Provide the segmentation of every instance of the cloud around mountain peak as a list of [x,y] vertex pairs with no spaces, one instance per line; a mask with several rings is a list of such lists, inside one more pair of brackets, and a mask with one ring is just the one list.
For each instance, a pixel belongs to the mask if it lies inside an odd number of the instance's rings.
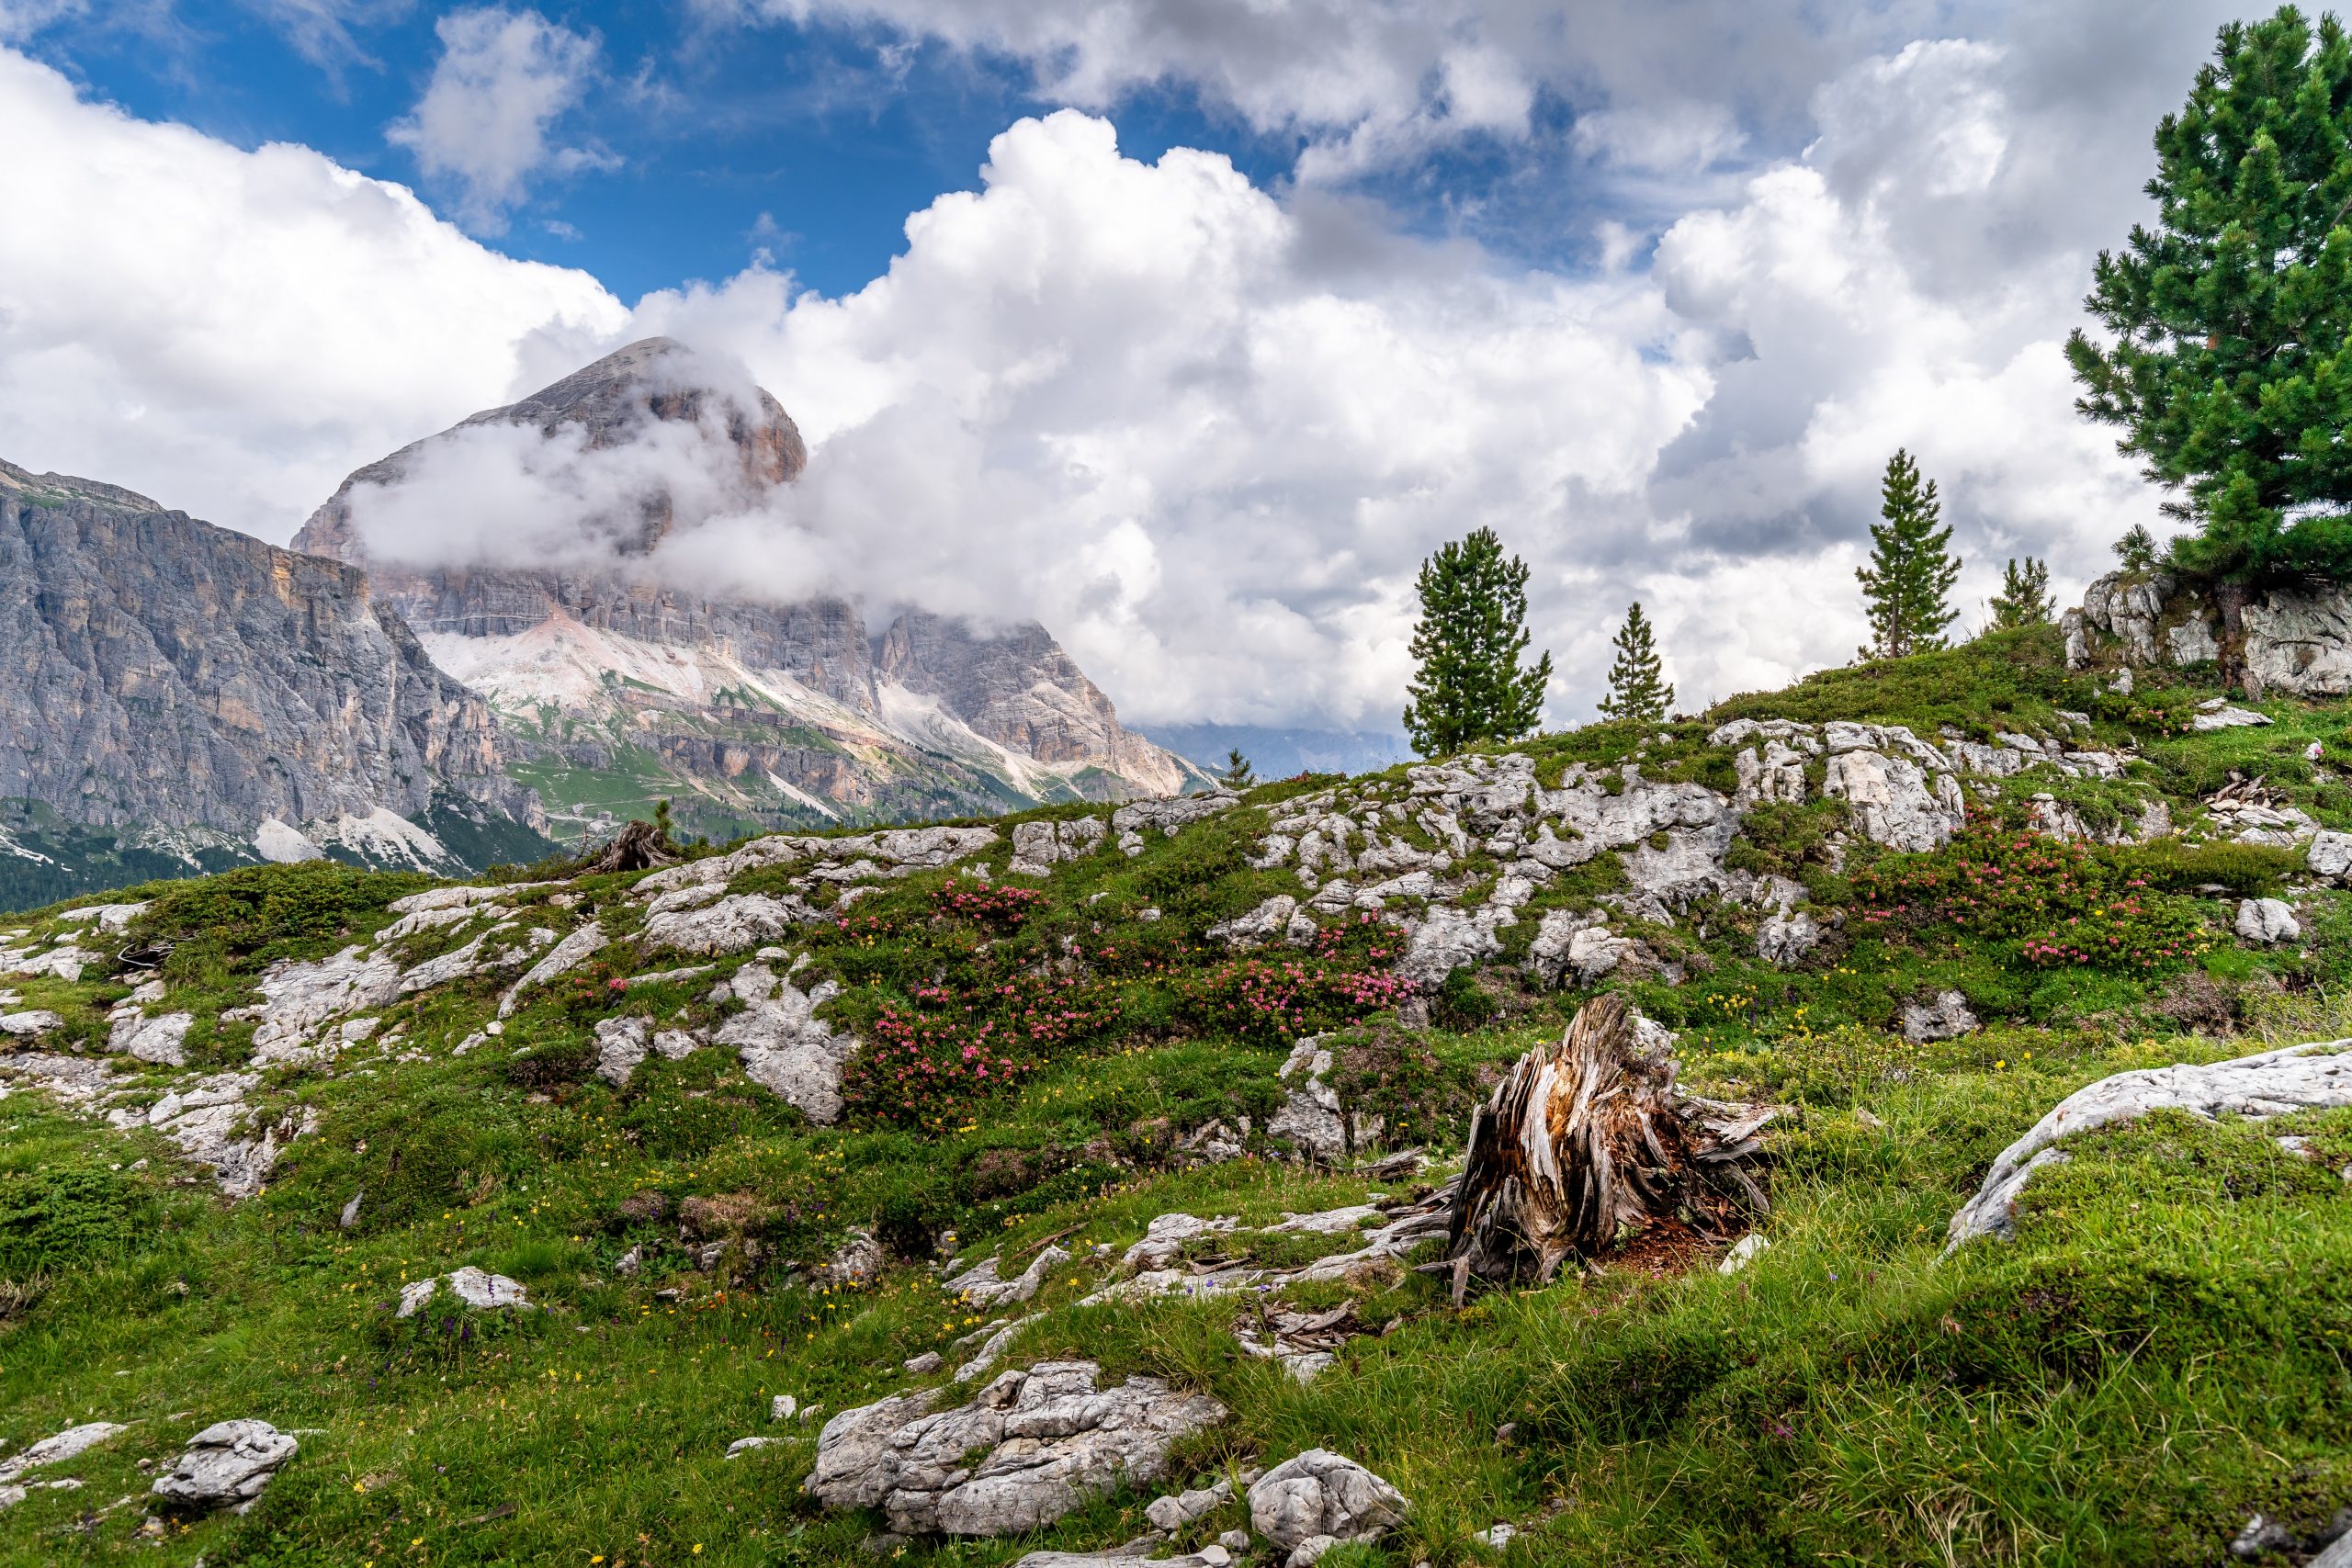
[[[2130,73],[2091,58],[2093,19],[2021,22],[2002,39],[1926,38],[1860,58],[1805,96],[1806,152],[1759,158],[1746,116],[1710,111],[1705,66],[1681,94],[1644,97],[1638,49],[1610,65],[1618,107],[1589,134],[1589,152],[1630,180],[1702,168],[1706,199],[1664,215],[1600,221],[1600,261],[1574,272],[1527,267],[1465,240],[1409,235],[1360,194],[1255,185],[1223,154],[1177,147],[1148,162],[1123,153],[1111,118],[1068,108],[1021,120],[995,138],[978,181],[910,215],[904,251],[862,288],[817,295],[767,265],[622,303],[584,273],[513,261],[468,239],[405,192],[297,147],[238,148],[84,99],[49,67],[0,51],[0,138],[34,154],[0,168],[0,194],[19,210],[79,210],[70,246],[23,225],[0,235],[0,450],[28,463],[120,480],[213,518],[281,538],[355,464],[554,379],[623,342],[662,332],[741,361],[798,420],[812,450],[808,475],[770,507],[711,506],[672,547],[665,570],[870,595],[1046,625],[1135,720],[1385,726],[1401,699],[1414,568],[1442,540],[1488,524],[1532,563],[1535,637],[1559,654],[1553,721],[1588,715],[1624,603],[1644,599],[1687,704],[1845,658],[1861,630],[1850,574],[1887,453],[1908,445],[1940,481],[1968,567],[1962,601],[1983,597],[2004,554],[2037,553],[2078,580],[2154,502],[2099,432],[2076,422],[2059,351],[2095,250],[2136,218],[2147,130],[2178,86],[2149,60],[2201,53],[2205,20],[2172,18],[2129,40]],[[484,434],[449,479],[505,515],[577,519],[631,479],[601,460],[567,477]],[[1074,97],[1119,73],[1064,51]],[[1345,114],[1377,118],[1379,70],[1366,65]]]

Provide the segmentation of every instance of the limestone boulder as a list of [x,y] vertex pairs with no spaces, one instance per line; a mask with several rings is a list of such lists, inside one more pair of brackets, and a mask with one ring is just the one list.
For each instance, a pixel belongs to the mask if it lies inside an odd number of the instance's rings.
[[1600,913],[1554,909],[1546,912],[1540,921],[1536,934],[1531,943],[1525,967],[1528,974],[1544,987],[1557,987],[1567,974],[1576,938],[1586,929],[1604,923]]
[[263,999],[256,1004],[226,1010],[220,1016],[226,1021],[254,1021],[254,1064],[264,1066],[311,1061],[332,1055],[338,1047],[333,1040],[322,1040],[322,1026],[333,1020],[388,1006],[401,995],[401,972],[391,955],[354,945],[319,961],[282,961],[267,968],[254,986]]
[[1133,802],[1117,809],[1111,818],[1111,829],[1116,834],[1158,832],[1171,839],[1183,827],[1239,806],[1239,794],[1221,789],[1199,794]]
[[193,1012],[182,1011],[151,1017],[136,1007],[128,1008],[113,1018],[107,1047],[109,1053],[127,1055],[158,1066],[186,1066],[184,1040],[196,1021]]
[[1335,1089],[1325,1080],[1333,1065],[1332,1054],[1316,1036],[1299,1040],[1277,1074],[1290,1088],[1284,1103],[1267,1124],[1270,1136],[1288,1139],[1301,1154],[1318,1164],[1336,1165],[1345,1158],[1360,1132],[1368,1136],[1377,1132],[1376,1125],[1363,1129],[1355,1128]]
[[17,1453],[0,1461],[0,1486],[16,1482],[29,1470],[71,1461],[129,1428],[123,1425],[102,1421],[80,1424],[37,1441]]
[[648,1053],[650,1029],[645,1020],[635,1018],[609,1018],[598,1021],[594,1029],[598,1050],[596,1074],[616,1088],[625,1087]]
[[2245,675],[2249,690],[2278,690],[2307,697],[2342,695],[2352,692],[2352,595],[2338,586],[2315,591],[2276,589],[2245,606],[2241,614]]
[[1847,802],[1857,828],[1874,842],[1906,852],[1928,852],[1944,845],[1964,820],[1964,805],[1956,781],[1948,773],[1930,777],[1918,761],[1863,748],[1833,754],[1828,763],[1824,794]]
[[1501,944],[1496,934],[1492,914],[1466,911],[1451,905],[1434,905],[1411,925],[1405,950],[1396,965],[1396,974],[1427,988],[1441,985],[1454,969],[1474,965],[1500,953]]
[[1944,990],[1928,1002],[1905,1006],[1902,1017],[1903,1033],[1911,1043],[1925,1043],[1954,1038],[1979,1028],[1979,1021],[1967,1005],[1966,998],[1957,990]]
[[468,1265],[439,1278],[428,1278],[403,1285],[396,1315],[401,1318],[411,1317],[429,1304],[438,1294],[444,1282],[458,1303],[469,1310],[484,1311],[514,1310],[526,1312],[537,1310],[527,1298],[527,1290],[520,1281]]
[[2277,897],[2245,898],[2239,903],[2234,924],[2235,932],[2242,940],[2263,945],[2299,942],[2301,936],[2301,928],[2290,906]]
[[597,922],[591,921],[560,939],[513,984],[501,998],[497,1015],[503,1019],[513,1014],[523,993],[558,976],[579,964],[605,944],[607,938]]
[[2191,729],[2198,733],[2208,733],[2231,728],[2269,726],[2273,720],[2261,713],[2236,706],[2218,698],[2203,703],[2190,719]]
[[1798,964],[1819,945],[1823,934],[1812,916],[1804,909],[1770,914],[1758,928],[1757,947],[1758,956],[1778,967],[1786,968]]
[[842,1412],[825,1424],[804,1490],[828,1507],[879,1507],[899,1533],[999,1537],[1037,1529],[1115,1487],[1156,1480],[1175,1440],[1224,1420],[1227,1411],[1214,1399],[1144,1376],[1103,1389],[1098,1363],[1069,1360],[1001,1373],[963,1405],[934,1410],[938,1391],[926,1391]]
[[2261,1120],[2310,1109],[2330,1109],[2352,1104],[2352,1040],[2292,1046],[2218,1063],[2129,1071],[2106,1077],[2068,1096],[1996,1157],[1975,1195],[1953,1215],[1948,1229],[1947,1252],[1975,1237],[2012,1235],[2015,1201],[2035,1170],[2068,1156],[2059,1143],[2087,1131],[2138,1118],[2158,1109],[2177,1110],[2208,1122],[2228,1115]]
[[1033,822],[1017,825],[1012,829],[1013,854],[1007,870],[1012,874],[1046,876],[1055,863],[1075,861],[1098,851],[1106,838],[1106,825],[1102,819],[1090,817],[1064,822]]
[[2153,665],[2158,660],[2157,626],[2177,583],[2169,574],[2115,572],[2096,580],[2086,588],[2081,616],[2086,625],[2120,643],[2125,662],[2136,665]]
[[2313,875],[2332,880],[2339,880],[2352,875],[2352,833],[2324,830],[2315,834],[2310,841],[2306,852],[2306,867]]
[[1383,1478],[1353,1461],[1326,1450],[1313,1448],[1269,1470],[1249,1487],[1248,1498],[1253,1528],[1284,1553],[1294,1553],[1306,1543],[1322,1538],[1336,1542],[1368,1540],[1402,1522],[1409,1505],[1407,1499]]
[[649,949],[671,949],[711,954],[742,952],[783,937],[796,927],[820,919],[820,912],[795,895],[744,894],[728,897],[698,908],[670,911],[648,918],[639,942]]
[[717,1044],[736,1049],[751,1079],[802,1111],[812,1122],[827,1125],[838,1120],[844,1107],[839,1089],[843,1068],[859,1047],[858,1040],[815,1015],[839,990],[830,979],[805,992],[762,963],[740,969],[732,984],[734,994],[750,1003],[748,1010],[727,1020],[713,1037]]
[[1252,948],[1283,936],[1299,904],[1296,899],[1287,895],[1273,895],[1243,915],[1209,926],[1205,936],[1238,951]]
[[1614,934],[1600,926],[1589,926],[1577,931],[1571,939],[1566,962],[1566,981],[1579,987],[1594,986],[1632,956],[1645,950],[1639,941]]
[[157,1479],[150,1490],[169,1506],[183,1511],[200,1511],[225,1506],[244,1506],[259,1495],[271,1478],[299,1450],[297,1438],[259,1419],[241,1419],[219,1422],[195,1434],[171,1471]]

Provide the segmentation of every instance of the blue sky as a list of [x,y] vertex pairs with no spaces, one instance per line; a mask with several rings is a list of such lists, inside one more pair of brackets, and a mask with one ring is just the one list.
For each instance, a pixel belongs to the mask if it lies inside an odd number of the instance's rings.
[[[488,243],[514,256],[588,269],[625,299],[689,279],[727,277],[763,251],[808,287],[834,294],[864,285],[903,246],[905,218],[941,192],[972,187],[991,138],[1020,117],[1053,107],[1023,63],[1002,54],[948,47],[876,24],[773,21],[752,27],[704,19],[675,5],[544,6],[548,21],[597,40],[598,66],[555,133],[612,152],[619,164],[540,179]],[[441,53],[435,23],[451,8],[405,5],[346,7],[333,27],[300,25],[300,13],[226,0],[178,0],[171,6],[102,6],[45,28],[29,51],[143,118],[180,121],[244,149],[272,141],[301,142],[354,169],[415,186],[431,198],[447,194],[386,130],[413,108]],[[1216,149],[1262,184],[1282,181],[1301,142],[1297,133],[1261,133],[1174,83],[1122,94],[1116,117],[1124,149],[1148,160],[1173,145]],[[1486,172],[1475,149],[1454,169],[1392,189],[1404,223],[1436,223]]]
[[1438,544],[1486,524],[1530,562],[1533,631],[1555,657],[1552,721],[1589,716],[1625,604],[1645,604],[1685,703],[1775,684],[1849,656],[1864,630],[1853,582],[1888,453],[1906,446],[1939,482],[1964,562],[1958,598],[1970,623],[2012,554],[2041,557],[2071,594],[2160,500],[2075,411],[2063,350],[2097,256],[2143,217],[2155,119],[2179,104],[2231,0],[684,0],[673,6],[429,5],[390,0],[0,0],[0,209],[53,216],[0,227],[0,457],[127,484],[222,524],[283,541],[352,468],[653,332],[735,361],[785,400],[812,446],[792,513],[720,564],[750,592],[840,592],[1045,624],[1138,721],[1386,728],[1408,671],[1413,570]]

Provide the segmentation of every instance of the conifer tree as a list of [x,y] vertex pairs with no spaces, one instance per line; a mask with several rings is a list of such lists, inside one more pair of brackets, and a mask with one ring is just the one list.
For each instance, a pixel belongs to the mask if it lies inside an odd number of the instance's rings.
[[2154,570],[2159,556],[2159,546],[2146,525],[2135,524],[2116,541],[2112,547],[2126,571],[2143,573]]
[[1674,687],[1663,681],[1661,660],[1655,648],[1653,627],[1638,602],[1634,602],[1613,643],[1616,652],[1610,672],[1610,694],[1598,704],[1600,713],[1608,719],[1652,723],[1665,717],[1674,699]]
[[1506,557],[1493,530],[1483,527],[1425,559],[1416,581],[1422,612],[1409,646],[1418,666],[1402,721],[1417,751],[1424,757],[1449,756],[1480,741],[1514,739],[1536,728],[1552,666],[1548,651],[1524,670],[1519,661],[1532,640],[1525,626],[1527,566],[1516,557]]
[[1893,658],[1944,647],[1943,631],[1956,616],[1947,601],[1961,564],[1948,550],[1952,530],[1940,525],[1940,505],[1933,480],[1922,480],[1917,464],[1902,448],[1889,460],[1883,485],[1882,525],[1872,525],[1872,564],[1856,571],[1866,593],[1872,642],[1858,651],[1861,658]]
[[1230,748],[1226,768],[1219,782],[1228,788],[1238,791],[1250,788],[1258,782],[1251,764],[1239,749]]
[[2053,618],[2053,605],[2048,592],[2047,563],[2029,556],[2021,562],[2011,557],[2005,568],[2002,590],[1991,602],[1994,629],[2010,629],[2049,624]]
[[2341,437],[2352,419],[2352,39],[2333,15],[2312,22],[2291,6],[2267,19],[2222,26],[2214,59],[2200,69],[2183,109],[2162,118],[2154,136],[2158,172],[2144,188],[2157,204],[2154,223],[2132,228],[2123,250],[2099,254],[2086,307],[2109,335],[2103,344],[2077,330],[2066,345],[2085,416],[2122,429],[2119,450],[2143,459],[2146,477],[2177,494],[2164,512],[2199,527],[2172,542],[2169,564],[2235,586],[2303,576],[2352,576],[2352,445]]

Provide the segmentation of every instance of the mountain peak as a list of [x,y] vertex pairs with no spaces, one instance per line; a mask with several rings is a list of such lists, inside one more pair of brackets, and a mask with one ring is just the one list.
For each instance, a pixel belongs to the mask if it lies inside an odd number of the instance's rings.
[[[661,550],[719,505],[747,505],[803,472],[807,452],[786,412],[738,365],[664,336],[633,342],[510,404],[483,412],[354,473],[295,537],[295,547],[367,566],[375,592],[403,617],[440,668],[490,700],[512,745],[548,784],[561,834],[601,832],[604,813],[673,796],[696,830],[729,836],[757,827],[994,810],[1033,801],[1175,793],[1202,780],[1197,771],[1121,727],[1111,703],[1039,625],[1021,621],[992,631],[913,610],[875,645],[858,605],[821,592],[791,604],[697,589],[665,576]],[[576,522],[584,550],[518,545],[563,534],[563,507],[594,499]],[[497,482],[502,463],[526,471],[512,502]],[[559,526],[532,513],[543,502]]]

